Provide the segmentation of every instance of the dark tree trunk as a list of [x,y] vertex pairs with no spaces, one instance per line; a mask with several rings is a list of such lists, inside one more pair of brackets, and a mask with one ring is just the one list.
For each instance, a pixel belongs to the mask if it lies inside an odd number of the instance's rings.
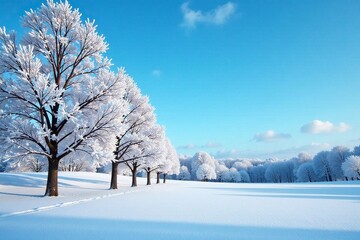
[[329,173],[329,181],[333,181],[332,178],[332,177]]
[[151,172],[149,171],[147,171],[147,185],[151,185],[151,181],[150,178]]
[[164,173],[163,176],[163,183],[166,183],[166,175],[168,175]]
[[326,180],[331,182],[332,181],[333,181],[331,174],[331,170],[330,172],[329,167],[325,166],[326,174]]
[[50,159],[52,158],[48,159],[49,166],[48,167],[48,173],[47,184],[45,194],[45,196],[58,196],[58,174],[59,160],[57,159]]
[[159,184],[160,182],[160,172],[157,172],[157,182],[155,183]]
[[112,162],[112,167],[111,178],[110,189],[118,189],[117,184],[118,168],[119,162]]
[[133,165],[132,174],[132,186],[130,187],[136,187],[137,185],[137,175],[136,177],[137,173],[137,167],[139,167],[135,165],[134,167]]

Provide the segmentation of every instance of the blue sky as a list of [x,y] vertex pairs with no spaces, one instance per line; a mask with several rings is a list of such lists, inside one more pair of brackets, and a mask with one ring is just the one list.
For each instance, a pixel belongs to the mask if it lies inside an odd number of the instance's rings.
[[[124,66],[140,87],[143,93],[150,96],[151,102],[155,107],[159,122],[166,126],[167,134],[179,153],[191,155],[200,150],[204,150],[219,158],[228,157],[260,158],[277,157],[281,159],[295,156],[300,152],[314,153],[338,145],[352,147],[360,144],[360,111],[359,107],[360,69],[360,1],[269,0],[265,1],[199,1],[155,0],[101,1],[89,0],[85,1],[69,0],[83,14],[83,18],[95,19],[100,33],[104,34],[110,46],[108,55],[116,66]],[[20,32],[20,18],[27,9],[39,7],[42,1],[1,0],[0,25]]]

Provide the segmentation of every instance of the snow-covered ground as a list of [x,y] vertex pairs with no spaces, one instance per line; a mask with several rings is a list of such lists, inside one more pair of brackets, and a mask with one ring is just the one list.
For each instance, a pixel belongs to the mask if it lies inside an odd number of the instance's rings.
[[324,239],[360,239],[360,182],[315,183],[311,184],[262,184],[216,183],[169,181],[165,184],[145,186],[145,179],[139,179],[139,188],[129,188],[130,178],[119,176],[119,190],[108,190],[110,176],[106,174],[61,172],[59,182],[60,198],[41,197],[45,190],[46,174],[24,173],[14,174],[0,173],[0,239],[153,239],[159,240],[194,239]]

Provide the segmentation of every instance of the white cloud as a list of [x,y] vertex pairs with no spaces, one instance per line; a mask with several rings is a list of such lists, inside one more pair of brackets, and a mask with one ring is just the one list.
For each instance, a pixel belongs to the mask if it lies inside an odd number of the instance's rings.
[[268,142],[276,140],[292,138],[290,134],[282,133],[276,133],[276,132],[272,130],[268,130],[268,131],[262,133],[258,133],[252,138],[257,142]]
[[251,150],[247,151],[242,154],[242,157],[246,157],[256,159],[270,159],[268,158],[277,159],[290,159],[297,156],[301,153],[305,153],[310,155],[313,156],[319,152],[325,150],[330,150],[332,146],[328,143],[318,143],[313,143],[307,144],[305,145],[293,146],[289,148],[284,149],[280,149],[272,151]]
[[203,13],[200,9],[196,11],[189,8],[189,2],[187,2],[182,4],[181,9],[181,10],[183,14],[183,21],[181,25],[186,28],[196,28],[196,25],[200,23],[206,23],[216,25],[222,25],[227,22],[230,18],[235,12],[235,8],[236,8],[235,4],[231,2],[229,2],[223,5],[220,5],[214,9],[208,12]]
[[195,144],[188,144],[186,145],[179,146],[176,148],[181,149],[193,149],[197,147]]
[[205,144],[201,145],[191,144],[193,143],[189,144],[176,147],[179,149],[191,149],[208,148],[217,148],[222,146],[221,144],[216,142],[212,142],[210,141]]
[[274,159],[289,159],[298,156],[299,153],[306,153],[312,156],[321,151],[325,150],[329,150],[333,147],[328,143],[318,143],[314,142],[306,145],[294,146],[289,148],[270,151],[256,149],[237,150],[239,149],[223,150],[219,150],[213,154],[216,159],[252,159],[263,160],[271,158]]
[[334,124],[328,121],[325,121],[315,120],[311,122],[306,124],[301,127],[301,131],[302,133],[319,134],[327,133],[344,132],[348,131],[350,128],[351,127],[347,124],[342,122],[337,125]]
[[221,144],[216,142],[208,142],[200,147],[205,148],[214,148],[221,147]]
[[360,138],[355,138],[357,139],[352,139],[348,141],[351,142],[357,142],[355,143],[360,142]]
[[241,152],[240,151],[236,149],[226,150],[222,149],[224,150],[220,150],[215,153],[214,156],[217,159],[227,159],[238,158],[241,154]]
[[331,145],[328,143],[318,143],[314,142],[306,145],[299,146],[295,146],[291,148],[278,150],[273,152],[268,155],[273,156],[275,156],[279,158],[283,158],[286,159],[297,156],[300,153],[306,153],[312,155],[312,156],[321,151],[327,150],[331,150]]
[[157,69],[153,69],[155,70],[152,70],[152,75],[156,77],[159,77],[161,75],[161,71]]

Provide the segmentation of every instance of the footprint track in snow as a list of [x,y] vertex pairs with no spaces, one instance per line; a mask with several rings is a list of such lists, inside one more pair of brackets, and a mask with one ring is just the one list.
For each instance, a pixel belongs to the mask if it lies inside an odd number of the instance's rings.
[[105,195],[88,198],[79,200],[66,202],[45,206],[34,208],[26,210],[14,212],[6,213],[0,215],[0,218],[29,214],[45,211],[47,211],[58,208],[70,206],[92,201],[99,200],[112,197],[115,197],[127,194],[146,190],[150,190],[150,188],[146,188],[148,189],[140,190],[130,190],[128,191],[111,194],[107,194]]

